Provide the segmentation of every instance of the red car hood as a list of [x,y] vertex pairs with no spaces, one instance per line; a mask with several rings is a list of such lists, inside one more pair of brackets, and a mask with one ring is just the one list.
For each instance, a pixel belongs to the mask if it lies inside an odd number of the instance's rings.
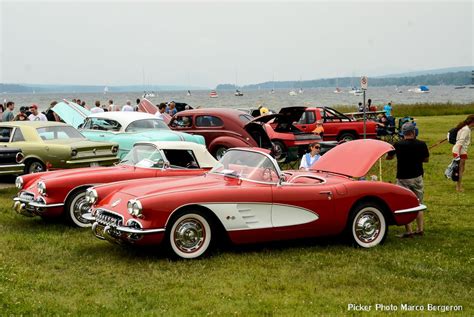
[[211,175],[203,175],[203,176],[180,178],[179,179],[173,178],[163,178],[162,181],[147,182],[142,182],[142,180],[132,181],[127,182],[127,186],[121,187],[120,192],[136,197],[141,197],[160,193],[173,192],[177,192],[193,190],[200,190],[200,189],[218,186],[222,186],[222,178]]
[[386,142],[370,139],[360,139],[341,144],[328,151],[317,161],[312,165],[311,170],[330,172],[358,178],[364,176],[381,156],[395,149],[392,145]]

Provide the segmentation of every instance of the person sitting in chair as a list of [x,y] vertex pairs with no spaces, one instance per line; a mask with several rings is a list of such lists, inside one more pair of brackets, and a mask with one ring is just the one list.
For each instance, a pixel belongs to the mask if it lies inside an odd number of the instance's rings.
[[319,143],[315,142],[314,142],[309,145],[309,150],[311,151],[307,153],[301,158],[300,169],[301,170],[309,171],[310,167],[321,157],[320,152],[320,147]]

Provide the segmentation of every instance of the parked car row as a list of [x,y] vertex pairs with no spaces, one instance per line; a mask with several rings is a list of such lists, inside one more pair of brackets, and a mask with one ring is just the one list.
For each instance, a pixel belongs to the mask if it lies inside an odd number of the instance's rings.
[[409,189],[382,182],[360,180],[381,156],[394,149],[392,145],[378,140],[358,140],[342,144],[330,150],[307,171],[297,170],[282,171],[268,149],[249,147],[228,149],[217,163],[203,145],[189,142],[141,142],[136,144],[117,167],[91,168],[46,172],[18,177],[16,183],[20,193],[14,199],[14,210],[22,215],[48,217],[64,217],[71,223],[80,227],[92,226],[92,232],[97,238],[118,244],[147,245],[164,244],[173,257],[192,259],[210,254],[218,241],[226,240],[238,244],[345,234],[357,246],[365,248],[374,247],[384,241],[389,225],[404,225],[414,220],[418,212],[426,209]]
[[[282,108],[279,113],[273,113],[255,118],[241,110],[218,108],[183,110],[178,113],[167,123],[151,114],[156,110],[156,106],[144,99],[141,104],[140,110],[148,112],[109,112],[93,114],[88,110],[72,102],[64,101],[57,104],[52,110],[68,125],[52,122],[13,122],[0,124],[0,144],[5,146],[19,148],[23,153],[24,174],[64,168],[111,165],[126,156],[136,142],[151,141],[187,141],[205,145],[214,158],[220,159],[228,149],[236,147],[258,147],[271,150],[273,156],[280,162],[291,162],[304,155],[310,143],[317,142],[322,144],[323,152],[337,145],[337,141],[353,140],[363,136],[363,123],[352,119],[328,107],[317,108],[297,107]],[[376,138],[375,122],[366,122],[366,138]],[[322,122],[324,129],[324,142],[320,135],[313,133],[318,122]],[[22,173],[17,168],[7,173]]]

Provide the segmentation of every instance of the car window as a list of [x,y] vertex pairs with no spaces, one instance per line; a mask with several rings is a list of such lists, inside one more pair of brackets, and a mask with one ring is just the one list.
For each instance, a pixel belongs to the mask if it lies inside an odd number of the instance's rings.
[[75,138],[80,139],[85,139],[83,135],[78,131],[74,128],[70,126],[55,126],[51,127],[47,127],[37,128],[38,135],[44,140],[49,141],[47,140],[67,139],[71,139]]
[[80,128],[96,130],[111,131],[119,131],[121,128],[121,124],[114,120],[101,118],[97,118],[93,117],[94,118],[88,118],[85,122],[83,126]]
[[25,140],[20,128],[16,128],[12,139],[12,142],[16,142],[25,141]]
[[172,122],[172,126],[178,128],[187,128],[192,126],[192,116],[179,116]]
[[0,130],[0,142],[5,143],[9,142],[10,140],[10,138],[13,128],[5,127],[1,127]]
[[298,120],[298,124],[311,124],[315,122],[316,121],[314,112],[312,111],[305,111],[302,115],[299,121]]
[[147,144],[139,144],[134,146],[130,152],[125,156],[120,164],[133,165],[140,167],[155,168],[163,168],[164,160],[160,152],[155,146]]
[[165,149],[164,152],[166,157],[169,162],[171,167],[196,168],[199,168],[199,165],[192,150],[182,149]]
[[197,127],[212,127],[223,126],[223,121],[219,118],[215,116],[205,115],[203,116],[198,116],[196,117],[196,121],[195,123]]
[[153,118],[149,119],[145,119],[137,120],[129,124],[125,130],[127,132],[137,131],[141,130],[158,129],[169,129],[167,125],[164,122],[164,121],[157,118]]

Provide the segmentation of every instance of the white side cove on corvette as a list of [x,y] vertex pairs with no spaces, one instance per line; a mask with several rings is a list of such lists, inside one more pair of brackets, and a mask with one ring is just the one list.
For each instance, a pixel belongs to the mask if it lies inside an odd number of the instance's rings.
[[252,203],[205,203],[201,205],[211,210],[218,217],[227,231],[270,228],[275,227],[280,227],[303,224],[318,220],[319,216],[315,213],[307,209],[293,206],[276,204]]

